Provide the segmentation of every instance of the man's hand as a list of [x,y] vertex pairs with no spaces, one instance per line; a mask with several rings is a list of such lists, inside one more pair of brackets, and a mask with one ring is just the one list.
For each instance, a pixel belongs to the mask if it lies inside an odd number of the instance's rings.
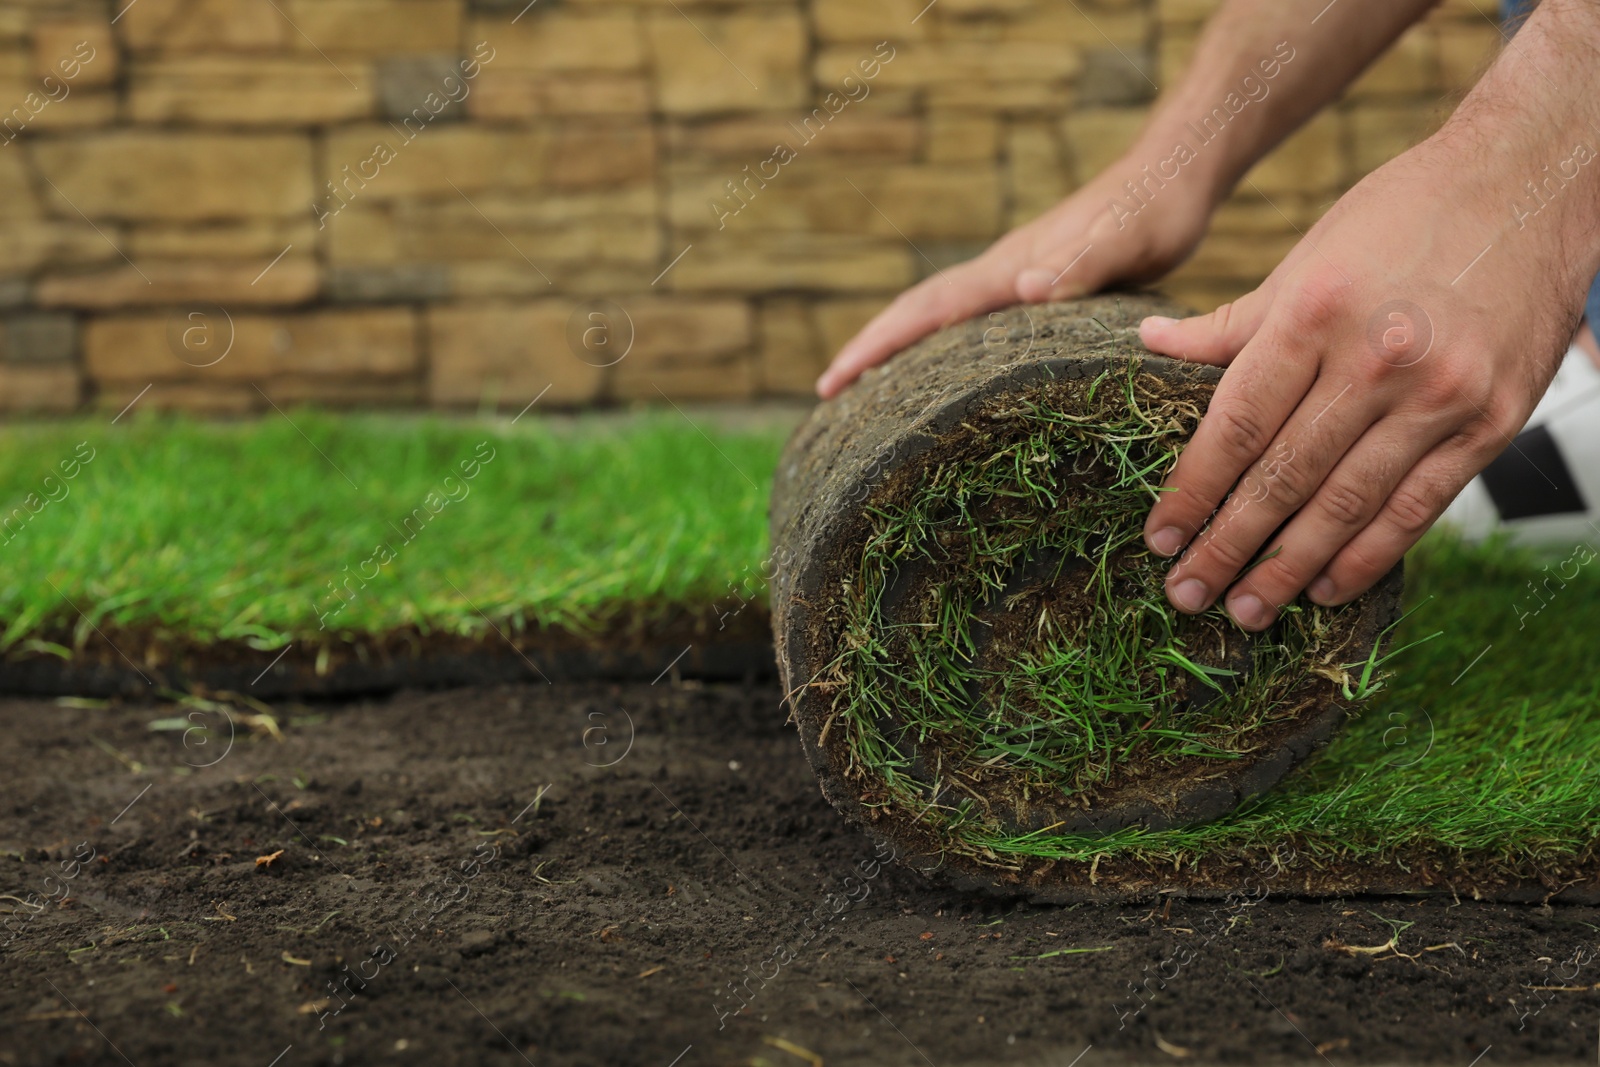
[[[1185,613],[1205,610],[1226,592],[1226,610],[1246,630],[1265,629],[1302,590],[1323,606],[1348,602],[1374,584],[1423,534],[1470,479],[1511,442],[1549,383],[1577,319],[1595,257],[1564,247],[1562,219],[1531,218],[1519,230],[1511,206],[1546,160],[1530,152],[1494,151],[1482,137],[1448,130],[1371,174],[1335,205],[1259,289],[1209,315],[1184,320],[1146,319],[1140,337],[1155,352],[1228,368],[1193,439],[1172,471],[1144,529],[1148,546],[1161,555],[1183,554],[1166,578],[1169,600]],[[1600,165],[1561,195],[1594,201],[1600,191]]]
[[1078,297],[1118,283],[1134,283],[1158,278],[1186,258],[1203,235],[1212,209],[1212,188],[1198,178],[1172,183],[1132,218],[1116,219],[1110,207],[1113,198],[1126,198],[1122,183],[1142,177],[1139,168],[1170,153],[1170,145],[1129,154],[1043,216],[1007,234],[977,258],[930,277],[899,296],[841,349],[816,385],[823,398],[837,394],[868,368],[880,364],[913,342],[947,324],[1009,305]]

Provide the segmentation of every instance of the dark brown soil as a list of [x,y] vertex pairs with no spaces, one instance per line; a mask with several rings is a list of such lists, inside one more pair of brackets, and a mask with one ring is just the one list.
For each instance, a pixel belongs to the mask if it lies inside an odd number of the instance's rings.
[[0,927],[0,1064],[351,1064],[805,1065],[804,1049],[828,1065],[1099,1064],[1138,1062],[1473,1062],[1595,1061],[1600,909],[1381,898],[1200,902],[1059,908],[962,896],[889,865],[824,802],[771,687],[660,685],[499,685],[334,707],[276,706],[284,740],[250,730],[240,711],[232,750],[220,715],[196,714],[220,736],[150,731],[149,722],[183,715],[168,704],[87,709],[26,700],[0,703],[1,891],[14,911]]

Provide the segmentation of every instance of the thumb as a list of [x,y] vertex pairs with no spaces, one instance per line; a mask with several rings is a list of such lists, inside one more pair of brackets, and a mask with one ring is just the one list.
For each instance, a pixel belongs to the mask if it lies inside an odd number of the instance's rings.
[[1258,289],[1235,302],[1222,305],[1213,312],[1180,320],[1159,316],[1147,317],[1139,324],[1140,339],[1152,352],[1179,359],[1222,366],[1228,365],[1259,329],[1266,313],[1268,302]]

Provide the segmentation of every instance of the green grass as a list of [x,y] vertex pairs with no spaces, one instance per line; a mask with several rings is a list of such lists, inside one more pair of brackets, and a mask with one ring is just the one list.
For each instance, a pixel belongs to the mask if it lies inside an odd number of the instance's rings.
[[[403,627],[471,634],[487,628],[480,611],[514,626],[552,625],[580,629],[639,622],[677,605],[710,605],[752,585],[740,566],[758,561],[765,536],[766,487],[782,435],[720,433],[714,445],[676,414],[620,424],[612,420],[553,430],[530,416],[515,425],[297,413],[256,422],[212,423],[154,418],[12,425],[0,430],[0,650],[73,628],[84,641],[101,629],[155,628],[203,642],[240,638],[270,650],[293,638],[379,633]],[[66,481],[79,442],[91,460]]]
[[[0,640],[14,654],[42,637],[76,632],[86,644],[99,640],[85,619],[107,631],[153,629],[197,640],[246,639],[268,650],[293,637],[339,637],[411,626],[460,633],[485,633],[481,609],[503,626],[563,625],[596,629],[679,607],[701,609],[749,597],[764,557],[766,492],[783,434],[700,432],[675,414],[619,424],[595,421],[556,431],[530,417],[517,424],[329,416],[293,411],[302,435],[281,418],[221,424],[130,417],[5,426],[0,432]],[[1097,839],[1012,840],[1011,848],[1065,858],[1127,857],[1168,864],[1292,843],[1303,856],[1375,858],[1419,849],[1525,871],[1591,859],[1600,821],[1600,674],[1592,669],[1600,639],[1600,566],[1554,566],[1502,547],[1468,548],[1435,536],[1410,559],[1409,599],[1414,609],[1397,640],[1440,634],[1396,660],[1387,686],[1320,759],[1247,808],[1207,827]],[[395,528],[485,438],[497,453],[471,482],[467,498],[447,505],[407,544]],[[323,631],[317,613],[330,605],[327,583],[355,570],[386,540],[396,553]],[[96,451],[60,498],[19,524],[4,524],[30,493],[61,492],[43,481],[81,440]],[[1528,582],[1546,582],[1539,613]]]

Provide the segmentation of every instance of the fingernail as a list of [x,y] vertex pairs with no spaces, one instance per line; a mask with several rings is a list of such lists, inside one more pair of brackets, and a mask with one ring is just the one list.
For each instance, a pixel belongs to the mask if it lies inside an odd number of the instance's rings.
[[1208,599],[1208,591],[1204,583],[1197,579],[1182,580],[1171,590],[1170,599],[1180,610],[1191,613],[1202,611]]
[[1326,606],[1331,604],[1335,597],[1337,592],[1335,585],[1330,578],[1324,576],[1318,578],[1312,582],[1307,591],[1309,598],[1314,602]]
[[1179,320],[1170,317],[1162,316],[1148,316],[1142,320],[1140,326],[1141,330],[1148,326],[1162,328],[1176,324]]
[[1232,618],[1242,626],[1248,629],[1263,629],[1270,623],[1273,613],[1260,598],[1252,594],[1244,593],[1234,597],[1228,601],[1228,610]]
[[1149,536],[1148,544],[1152,551],[1161,556],[1168,557],[1174,555],[1182,548],[1184,540],[1182,531],[1175,527],[1168,526],[1159,529]]

